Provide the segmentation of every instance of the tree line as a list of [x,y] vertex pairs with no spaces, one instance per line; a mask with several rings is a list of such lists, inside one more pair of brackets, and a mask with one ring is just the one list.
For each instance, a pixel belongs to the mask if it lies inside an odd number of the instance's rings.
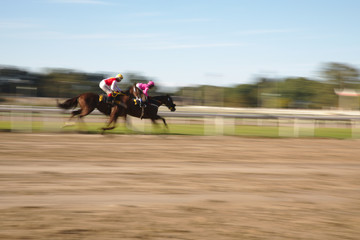
[[[317,109],[338,107],[338,97],[335,92],[336,89],[341,90],[349,89],[360,92],[360,71],[354,67],[347,64],[337,63],[326,63],[319,72],[322,80],[315,80],[302,77],[272,78],[263,77],[256,79],[256,82],[252,84],[241,84],[230,87],[203,86],[191,87],[186,87],[179,90],[176,94],[183,97],[184,101],[189,104],[234,107],[255,107],[278,108],[298,108]],[[359,97],[348,97],[353,101],[358,101],[355,105],[360,106]]]
[[[4,96],[22,96],[43,97],[66,98],[72,97],[84,92],[104,93],[99,87],[99,82],[103,79],[111,76],[115,76],[115,74],[103,73],[87,73],[64,69],[51,69],[47,70],[43,73],[35,73],[13,67],[4,67],[0,69],[0,93]],[[126,78],[119,84],[118,84],[121,89],[126,89],[133,84],[139,82],[147,83],[150,79],[139,74],[129,73]],[[156,91],[156,86],[153,90]]]
[[[315,80],[302,77],[272,78],[263,77],[256,79],[255,83],[249,84],[240,84],[230,87],[209,86],[207,85],[182,87],[172,94],[178,98],[176,99],[184,104],[235,107],[257,107],[280,108],[304,108],[315,109],[336,107],[338,103],[338,97],[335,93],[335,89],[347,89],[360,90],[360,85],[359,70],[349,64],[337,63],[325,63],[319,72],[322,80]],[[43,73],[34,73],[22,69],[11,67],[2,67],[0,70],[0,92],[2,96],[9,95],[22,96],[68,98],[83,92],[91,92],[102,93],[98,85],[101,80],[109,76],[111,74],[87,73],[61,69],[55,69],[49,70]],[[121,89],[126,89],[134,83],[139,82],[146,82],[153,79],[134,73],[127,73],[126,78],[120,84]],[[158,87],[151,91],[151,94],[161,93]],[[354,101],[359,101],[359,98],[353,98]]]

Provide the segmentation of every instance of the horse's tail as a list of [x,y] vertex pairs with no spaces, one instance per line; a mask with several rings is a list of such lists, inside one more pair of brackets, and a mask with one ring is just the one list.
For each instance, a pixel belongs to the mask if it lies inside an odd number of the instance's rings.
[[57,106],[60,108],[66,109],[75,108],[78,104],[78,100],[79,96],[69,99],[62,103],[59,103],[57,99]]

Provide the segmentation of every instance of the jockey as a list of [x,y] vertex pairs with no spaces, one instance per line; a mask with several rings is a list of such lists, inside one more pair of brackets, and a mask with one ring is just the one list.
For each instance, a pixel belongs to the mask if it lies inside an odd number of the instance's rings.
[[[145,101],[144,105],[145,107],[148,100],[148,90],[154,87],[154,83],[153,81],[149,81],[147,84],[141,83],[137,83],[136,86],[146,97],[145,96]],[[142,106],[143,101],[141,97],[139,98],[137,97],[140,102],[140,106]]]
[[113,100],[113,98],[112,93],[117,91],[119,92],[122,90],[117,86],[117,82],[119,82],[123,79],[123,75],[122,74],[118,74],[114,77],[112,77],[104,79],[99,83],[99,87],[106,93],[108,97],[107,102],[112,102]]

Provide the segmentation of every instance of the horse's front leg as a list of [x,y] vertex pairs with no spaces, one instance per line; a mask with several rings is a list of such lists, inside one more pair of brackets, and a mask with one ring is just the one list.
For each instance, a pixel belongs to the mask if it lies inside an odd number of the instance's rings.
[[155,120],[161,119],[163,122],[166,128],[168,128],[168,126],[165,119],[162,117],[158,115],[156,115],[156,117],[151,119],[153,123],[153,124],[157,124]]
[[111,119],[110,120],[106,126],[107,127],[103,127],[102,130],[102,134],[107,130],[111,130],[115,128],[115,124],[112,125],[114,126],[110,126],[113,122]]
[[160,117],[160,118],[163,122],[166,128],[168,128],[168,126],[166,122],[165,118]]
[[109,120],[106,126],[107,127],[102,128],[102,133],[107,130],[111,130],[115,128],[116,126],[116,122],[119,115],[119,111],[118,106],[114,106],[112,109],[111,113],[109,117]]

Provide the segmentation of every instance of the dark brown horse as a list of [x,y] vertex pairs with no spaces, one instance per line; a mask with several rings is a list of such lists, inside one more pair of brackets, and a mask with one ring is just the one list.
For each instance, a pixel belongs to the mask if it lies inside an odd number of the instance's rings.
[[[123,116],[126,121],[126,115],[128,114],[135,117],[141,117],[142,113],[142,109],[138,105],[133,94],[132,95],[131,88],[123,94],[116,95],[115,102],[117,104],[112,105],[103,101],[99,101],[100,95],[93,93],[85,93],[81,94],[76,97],[69,99],[62,103],[57,104],[59,108],[68,109],[74,108],[78,106],[81,109],[72,111],[71,116],[69,120],[76,116],[81,120],[84,117],[89,114],[95,109],[97,109],[104,114],[110,117],[106,127],[102,128],[103,131],[108,130],[115,128],[116,122],[119,116]],[[167,125],[165,119],[158,115],[158,109],[160,105],[166,105],[171,111],[175,111],[176,106],[173,102],[172,98],[168,95],[162,96],[151,97],[148,105],[144,110],[143,114],[143,118],[151,119],[154,124],[157,119],[162,119],[166,127]]]
[[70,120],[76,116],[80,120],[82,121],[82,118],[86,116],[96,109],[97,109],[102,113],[110,117],[110,121],[108,122],[107,126],[103,128],[104,131],[113,129],[119,116],[126,116],[126,110],[128,102],[131,97],[129,94],[121,93],[115,96],[114,105],[110,104],[105,101],[100,101],[101,95],[93,93],[84,93],[73,98],[69,99],[62,103],[57,103],[57,107],[64,109],[72,109],[78,107],[80,108],[71,112],[71,116],[69,120]]

